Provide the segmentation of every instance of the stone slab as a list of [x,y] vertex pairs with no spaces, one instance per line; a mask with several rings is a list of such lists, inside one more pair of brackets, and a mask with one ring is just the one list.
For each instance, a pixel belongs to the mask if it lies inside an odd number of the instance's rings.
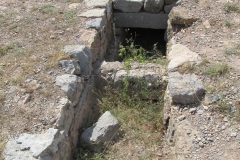
[[89,10],[77,16],[83,17],[90,18],[95,18],[104,17],[105,15],[106,9],[97,9],[99,8],[95,9]]
[[139,12],[143,6],[144,0],[114,0],[113,3],[114,10],[115,9],[117,9],[122,11],[123,12]]
[[144,12],[136,13],[129,13],[115,12],[113,15],[114,22],[116,26],[116,27],[135,28],[141,28],[160,29],[167,29],[167,24],[168,14],[160,13],[162,14],[156,14]]
[[101,8],[105,8],[106,7],[108,3],[112,3],[112,0],[86,0],[84,1],[87,6],[93,8],[97,8],[97,7]]

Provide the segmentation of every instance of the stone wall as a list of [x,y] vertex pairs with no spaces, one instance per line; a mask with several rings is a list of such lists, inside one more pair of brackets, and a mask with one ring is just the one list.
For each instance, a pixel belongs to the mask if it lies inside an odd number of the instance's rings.
[[48,129],[46,133],[42,134],[21,134],[18,138],[9,140],[6,145],[3,154],[6,160],[15,159],[27,159],[29,160],[34,159],[55,160],[59,159],[63,160],[67,160],[71,159],[71,153],[77,146],[79,134],[79,130],[85,121],[89,116],[97,118],[98,114],[98,110],[96,98],[92,91],[95,87],[95,80],[96,76],[100,71],[100,66],[109,47],[109,43],[112,37],[113,30],[111,17],[112,17],[112,0],[85,0],[85,4],[91,9],[79,16],[88,18],[86,25],[87,30],[80,37],[82,45],[68,45],[64,47],[63,51],[70,56],[71,60],[63,60],[58,62],[61,68],[66,74],[56,77],[56,85],[64,92],[66,96],[60,98],[59,103],[60,105],[56,108],[59,113],[57,121],[53,126],[53,128]]

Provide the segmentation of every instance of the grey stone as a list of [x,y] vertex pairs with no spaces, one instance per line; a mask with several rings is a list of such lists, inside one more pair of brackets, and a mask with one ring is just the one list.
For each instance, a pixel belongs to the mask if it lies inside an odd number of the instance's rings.
[[136,13],[125,13],[115,12],[114,14],[113,12],[113,17],[116,27],[123,27],[142,28],[161,29],[167,29],[167,26],[168,14],[156,14],[144,12]]
[[75,75],[79,75],[81,74],[81,70],[79,64],[76,60],[62,60],[58,62],[58,63],[66,73],[74,74]]
[[97,19],[93,19],[86,22],[86,27],[89,28],[94,28],[98,30],[99,30],[103,27],[104,21],[103,23],[103,18],[95,18]]
[[214,103],[219,100],[220,97],[218,95],[214,94],[206,94],[204,100],[204,104],[207,105]]
[[181,121],[185,119],[186,118],[185,115],[182,115],[178,117],[178,120]]
[[114,116],[113,117],[109,111],[106,111],[99,119],[97,123],[93,126],[87,129],[82,133],[81,137],[86,143],[87,141],[88,146],[91,149],[97,152],[101,152],[105,145],[103,145],[107,142],[111,141],[115,134],[118,130],[120,127],[120,126],[116,118]]
[[164,0],[164,1],[166,5],[174,3],[176,0]]
[[83,17],[90,18],[96,18],[105,17],[106,11],[106,9],[98,8],[94,9],[92,9],[85,12],[77,16]]
[[199,145],[202,149],[204,146],[205,145],[201,142],[199,142]]
[[64,48],[64,52],[71,55],[69,56],[72,58],[76,58],[78,60],[81,70],[81,75],[86,76],[90,76],[92,71],[92,57],[90,49],[88,47],[81,45],[66,45]]
[[166,13],[170,13],[170,12],[172,9],[174,7],[181,4],[181,0],[179,0],[171,4],[167,5],[164,6],[164,10]]
[[238,92],[238,88],[234,88],[233,90],[234,94],[237,94]]
[[61,88],[68,98],[73,104],[74,105],[76,105],[78,101],[84,87],[84,82],[82,78],[75,75],[65,74],[66,75],[58,76],[56,78],[56,85],[60,86]]
[[144,10],[152,13],[157,13],[161,11],[163,7],[164,3],[164,0],[145,0],[144,5]]
[[113,5],[114,9],[117,9],[122,11],[123,12],[139,12],[140,10],[143,6],[143,4],[144,0],[113,0]]
[[191,108],[190,110],[189,108],[189,113],[194,114],[195,114],[196,110],[196,108]]
[[65,160],[69,159],[70,155],[70,146],[67,141],[64,134],[57,129],[49,128],[46,133],[42,134],[27,134],[25,133],[20,135],[18,139],[12,139],[8,141],[4,149],[3,154],[6,160],[21,159],[31,159],[29,160],[38,159],[50,160],[53,159],[61,159]]
[[191,104],[199,102],[202,98],[204,93],[204,87],[202,83],[196,75],[192,74],[187,74],[181,75],[180,73],[176,72],[172,72],[170,73],[169,74],[169,81],[168,86],[169,92],[173,102],[183,104]]
[[202,115],[204,111],[203,110],[199,110],[196,112],[200,115]]

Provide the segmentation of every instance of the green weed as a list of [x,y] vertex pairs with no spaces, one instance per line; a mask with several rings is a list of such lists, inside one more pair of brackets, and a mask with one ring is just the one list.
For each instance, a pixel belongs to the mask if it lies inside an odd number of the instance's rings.
[[230,68],[227,64],[223,63],[219,63],[217,64],[212,64],[206,67],[204,71],[205,74],[212,76],[223,75],[227,73],[228,73],[228,72]]
[[236,54],[240,54],[240,44],[239,42],[236,46],[228,48],[225,49],[225,54],[229,55]]
[[224,7],[225,12],[230,13],[231,12],[235,12],[233,11],[239,12],[240,8],[239,9],[239,4],[236,2],[237,3],[233,2],[229,2],[225,4]]

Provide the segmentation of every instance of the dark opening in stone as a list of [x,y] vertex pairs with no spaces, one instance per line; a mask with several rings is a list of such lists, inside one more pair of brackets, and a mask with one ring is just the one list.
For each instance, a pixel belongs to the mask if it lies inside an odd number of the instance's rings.
[[127,38],[125,39],[129,39],[132,37],[136,46],[141,46],[151,54],[153,55],[156,54],[164,56],[166,55],[166,43],[164,39],[164,35],[165,31],[164,29],[151,29],[133,28],[128,28],[126,29],[127,33]]

